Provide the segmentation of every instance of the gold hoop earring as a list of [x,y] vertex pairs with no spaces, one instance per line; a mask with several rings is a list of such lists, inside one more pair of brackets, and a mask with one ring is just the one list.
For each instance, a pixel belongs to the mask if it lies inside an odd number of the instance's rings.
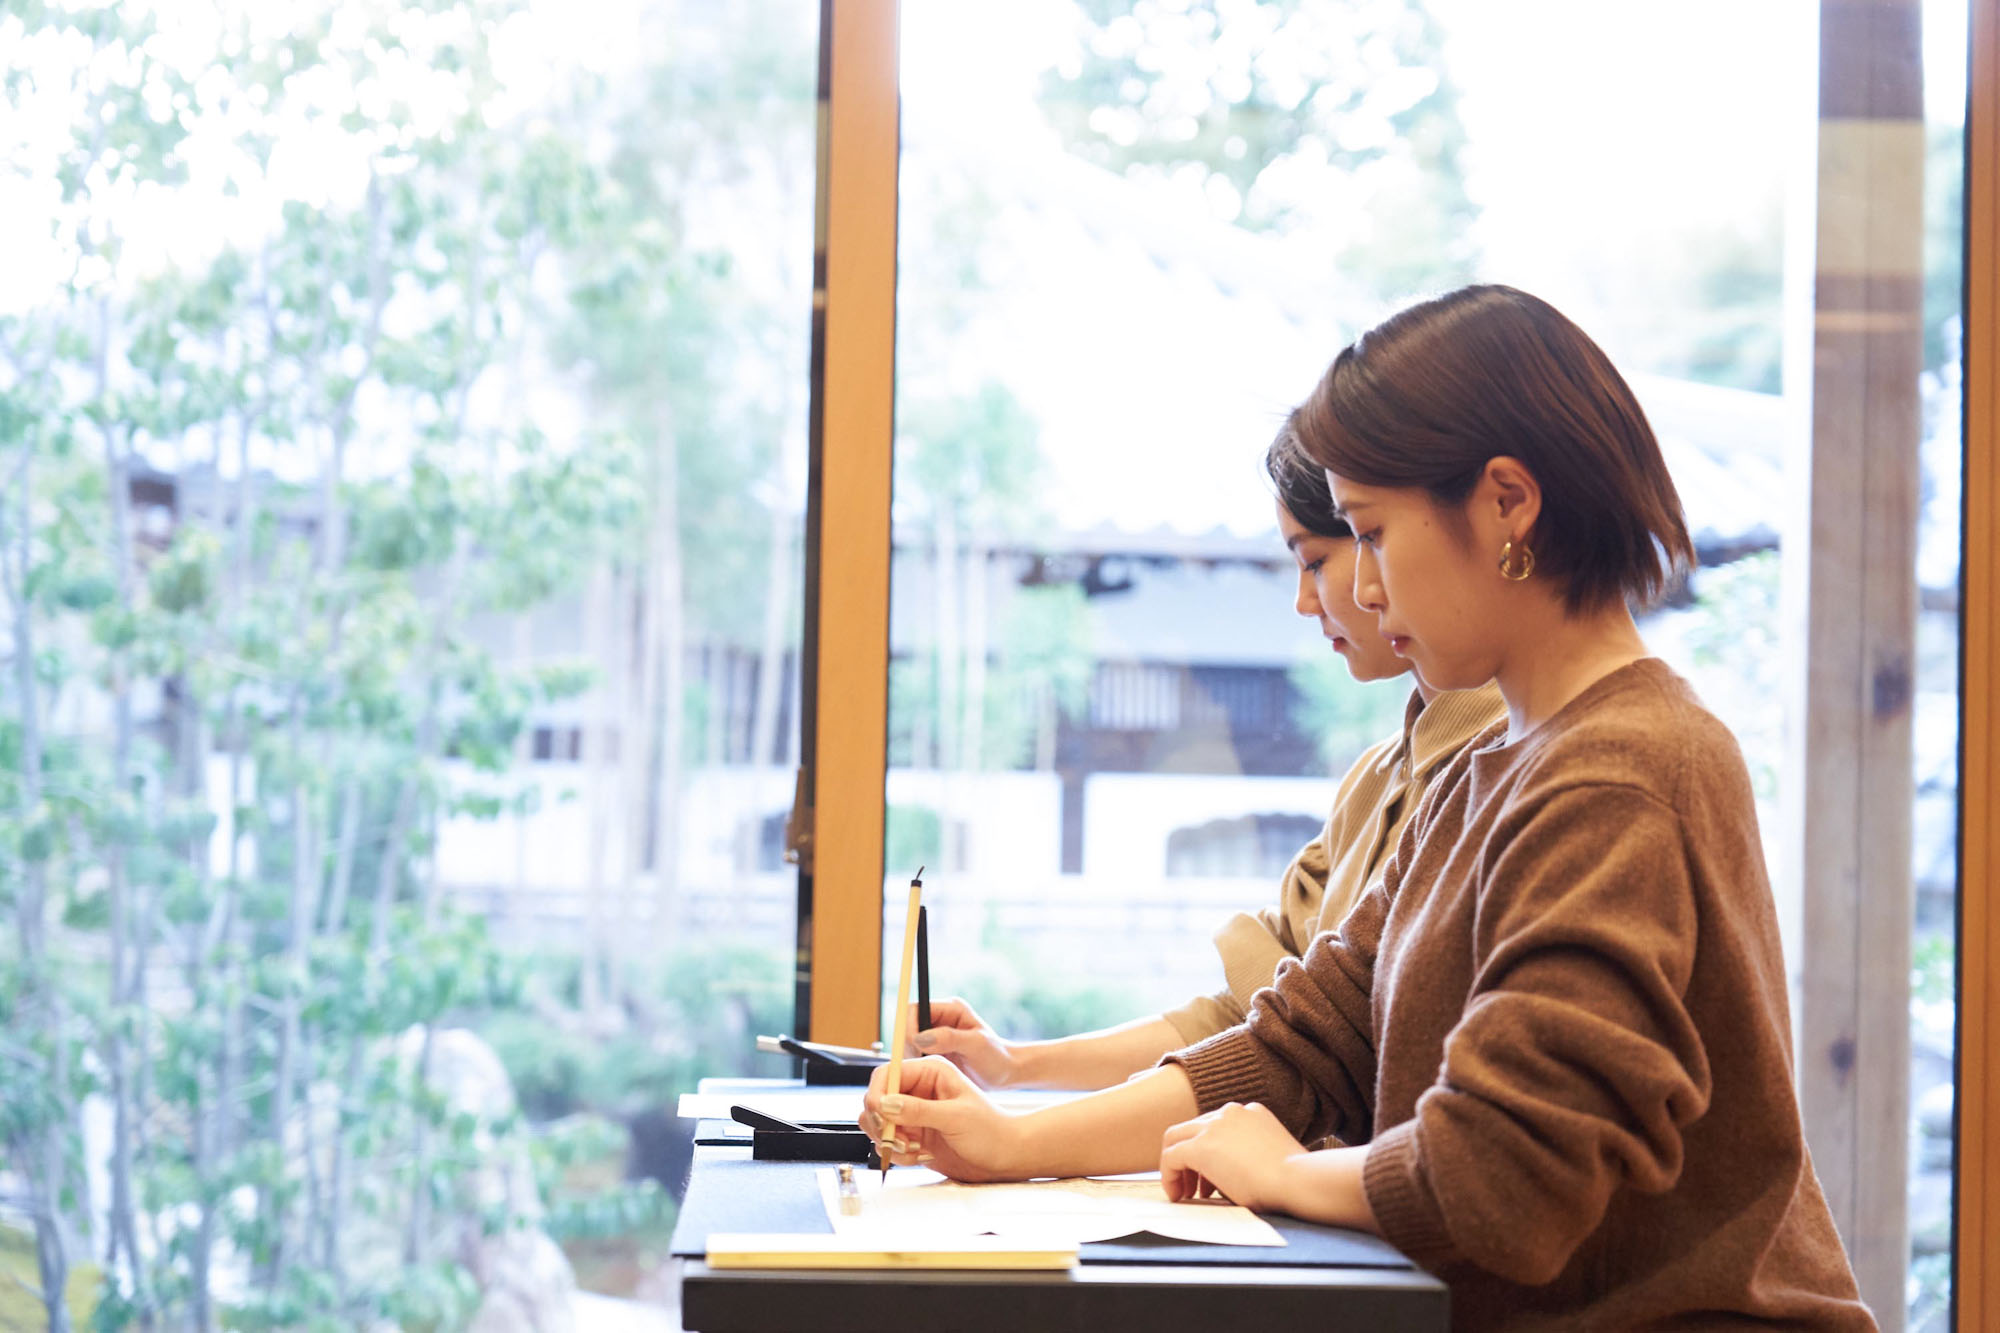
[[1535,557],[1533,551],[1524,543],[1518,545],[1510,538],[1504,544],[1498,566],[1499,570],[1505,579],[1516,582],[1524,581],[1530,577],[1535,567]]

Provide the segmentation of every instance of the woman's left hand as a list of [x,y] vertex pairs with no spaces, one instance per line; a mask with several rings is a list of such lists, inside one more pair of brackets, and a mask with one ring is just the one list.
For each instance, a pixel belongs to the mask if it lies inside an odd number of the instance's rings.
[[1220,1194],[1234,1203],[1259,1211],[1294,1212],[1289,1200],[1297,1174],[1292,1161],[1308,1151],[1267,1108],[1257,1103],[1242,1104],[1231,1102],[1214,1111],[1170,1127],[1163,1138],[1160,1168],[1162,1182],[1169,1199],[1204,1198]]

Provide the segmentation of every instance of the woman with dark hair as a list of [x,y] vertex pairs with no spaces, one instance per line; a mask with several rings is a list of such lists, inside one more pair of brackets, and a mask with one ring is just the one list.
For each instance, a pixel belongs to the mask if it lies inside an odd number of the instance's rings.
[[[983,1087],[1103,1089],[1155,1064],[1162,1057],[1243,1022],[1252,996],[1270,984],[1280,962],[1302,955],[1314,937],[1337,926],[1393,851],[1424,790],[1457,753],[1501,716],[1502,703],[1492,686],[1440,694],[1419,680],[1406,703],[1403,727],[1357,757],[1338,787],[1328,823],[1292,860],[1281,878],[1277,906],[1232,916],[1214,935],[1227,986],[1219,992],[1195,997],[1174,1009],[1101,1030],[1036,1041],[1012,1041],[995,1033],[966,1001],[955,997],[932,1002],[932,1027],[913,1036],[916,1052],[946,1056]],[[1266,452],[1265,467],[1276,494],[1279,532],[1300,568],[1295,610],[1313,619],[1356,681],[1382,681],[1412,672],[1376,630],[1373,615],[1356,607],[1352,595],[1355,546],[1351,530],[1336,512],[1324,470],[1306,458],[1298,446],[1292,414]]]
[[[1627,385],[1591,340],[1548,304],[1507,287],[1463,288],[1400,313],[1343,350],[1296,416],[1297,434],[1357,536],[1354,596],[1432,687],[1497,683],[1508,715],[1434,782],[1381,878],[1342,923],[1254,998],[1248,1020],[1116,1088],[1023,1116],[1002,1115],[947,1061],[906,1063],[900,1099],[869,1090],[862,1122],[879,1136],[885,1111],[898,1136],[883,1151],[969,1180],[1159,1168],[1170,1197],[1222,1194],[1248,1206],[1380,1233],[1452,1286],[1455,1323],[1464,1328],[1871,1327],[1812,1167],[1792,1082],[1786,977],[1746,771],[1734,740],[1677,675],[1646,651],[1627,605],[1659,595],[1693,557],[1679,502],[1653,435]],[[1356,1146],[1307,1151],[1324,1134]]]

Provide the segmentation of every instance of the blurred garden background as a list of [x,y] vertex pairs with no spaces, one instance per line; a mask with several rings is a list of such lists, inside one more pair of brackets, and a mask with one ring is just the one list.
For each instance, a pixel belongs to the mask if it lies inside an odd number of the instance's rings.
[[[12,2],[0,9],[0,592],[0,1327],[569,1329],[674,1301],[664,1253],[688,1150],[673,1102],[705,1075],[787,1073],[753,1037],[793,1029],[795,875],[784,854],[798,742],[820,9],[804,0],[371,0]],[[1221,983],[1208,935],[1227,914],[1263,905],[1354,755],[1401,720],[1401,685],[1356,686],[1292,606],[1297,571],[1279,541],[1259,463],[1274,427],[1344,341],[1407,299],[1478,277],[1519,282],[1564,305],[1629,370],[1685,491],[1703,565],[1648,633],[1737,731],[1767,804],[1781,784],[1779,552],[1791,209],[1779,162],[1812,118],[1798,7],[1542,4],[1507,26],[1470,0],[1036,0],[1000,6],[906,0],[887,883],[929,864],[935,977],[1012,1036],[1052,1035],[1129,1019]],[[1925,492],[1918,689],[1912,1327],[1942,1327],[1948,1283],[1955,802],[1960,132],[1944,85],[1929,136]],[[1964,8],[1936,4],[1937,70],[1962,77]],[[1704,61],[1700,109],[1661,90]]]

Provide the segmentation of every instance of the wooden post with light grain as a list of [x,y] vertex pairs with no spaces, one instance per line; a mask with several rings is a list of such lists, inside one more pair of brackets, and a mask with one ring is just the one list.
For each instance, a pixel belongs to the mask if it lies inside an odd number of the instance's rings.
[[1919,0],[1824,0],[1820,7],[1818,170],[1810,454],[1804,465],[1805,523],[1788,529],[1786,575],[1804,623],[1794,660],[1804,674],[1787,776],[1784,858],[1803,899],[1798,1075],[1803,1115],[1813,1158],[1865,1298],[1886,1331],[1902,1328],[1908,1255],[1906,1126],[1909,1112],[1909,989],[1914,893],[1911,869],[1912,744],[1917,596],[1915,561],[1919,492],[1924,130]]

